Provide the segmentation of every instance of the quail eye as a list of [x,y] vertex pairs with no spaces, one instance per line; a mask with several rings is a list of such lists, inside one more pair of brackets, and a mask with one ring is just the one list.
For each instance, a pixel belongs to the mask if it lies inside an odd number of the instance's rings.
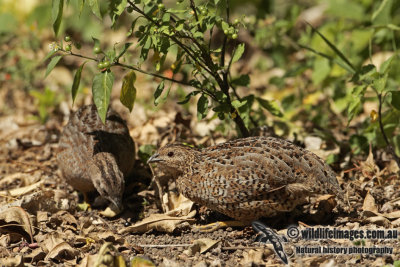
[[171,157],[175,154],[172,152],[168,152],[167,156],[170,157]]

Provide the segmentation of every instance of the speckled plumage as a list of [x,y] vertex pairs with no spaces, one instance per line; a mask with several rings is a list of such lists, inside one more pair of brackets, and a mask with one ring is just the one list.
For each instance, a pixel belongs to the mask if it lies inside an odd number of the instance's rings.
[[128,175],[133,167],[134,159],[134,144],[125,122],[116,112],[111,109],[108,110],[105,124],[103,124],[94,105],[88,105],[82,107],[70,116],[68,124],[65,126],[59,141],[59,145],[60,151],[57,156],[58,165],[63,175],[64,179],[76,189],[84,193],[97,190],[99,194],[120,208],[122,207],[122,197],[125,183],[124,176]]
[[241,221],[250,221],[262,217],[270,217],[275,215],[279,212],[290,211],[300,204],[306,203],[309,196],[327,194],[338,194],[341,190],[336,179],[335,172],[316,155],[287,141],[272,137],[249,137],[220,144],[199,150],[179,144],[171,144],[161,148],[148,162],[157,164],[175,177],[178,190],[185,196],[193,201]]

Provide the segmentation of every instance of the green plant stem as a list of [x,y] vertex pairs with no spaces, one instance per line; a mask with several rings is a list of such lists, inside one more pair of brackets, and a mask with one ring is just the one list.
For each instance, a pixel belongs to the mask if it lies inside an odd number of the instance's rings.
[[398,166],[400,169],[400,159],[396,154],[392,146],[389,141],[389,140],[384,131],[384,127],[382,121],[382,95],[380,92],[378,95],[379,104],[378,111],[378,118],[379,122],[380,130],[384,139],[388,149],[392,155]]
[[190,86],[198,89],[202,89],[202,88],[195,86],[186,82],[177,80],[172,78],[166,77],[159,74],[155,73],[148,72],[130,65],[123,64],[123,63],[116,62],[112,64],[112,65],[121,67],[137,71],[138,72],[148,75],[162,79],[187,86]]
[[[158,78],[170,81],[171,82],[183,85],[188,86],[202,90],[204,89],[202,88],[186,82],[163,76],[159,74],[155,73],[148,72],[138,68],[132,66],[117,62],[113,62],[111,66],[117,66],[122,67],[128,69],[134,70],[141,73]],[[78,54],[71,52],[65,52],[67,51],[61,49],[60,51],[67,53],[70,55],[94,61],[99,61],[95,58],[86,56],[79,54]]]

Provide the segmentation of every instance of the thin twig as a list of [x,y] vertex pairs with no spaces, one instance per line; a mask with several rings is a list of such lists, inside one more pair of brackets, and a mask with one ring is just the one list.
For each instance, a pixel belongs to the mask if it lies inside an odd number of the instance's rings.
[[160,248],[177,247],[188,247],[194,245],[192,244],[161,244],[157,245],[156,243],[156,245],[148,244],[136,244],[136,246],[141,247],[156,248]]
[[378,117],[380,129],[381,132],[386,144],[387,144],[387,147],[392,155],[398,166],[400,169],[400,159],[396,154],[391,144],[390,143],[388,138],[385,133],[382,121],[382,101],[383,103],[382,97],[382,93],[379,93],[378,96],[379,103],[378,112]]
[[166,80],[176,83],[200,89],[203,89],[201,88],[183,81],[181,81],[171,78],[155,73],[147,72],[139,68],[129,65],[124,64],[122,63],[116,62],[112,64],[115,66],[119,66],[125,68],[134,70],[141,73],[155,77]]

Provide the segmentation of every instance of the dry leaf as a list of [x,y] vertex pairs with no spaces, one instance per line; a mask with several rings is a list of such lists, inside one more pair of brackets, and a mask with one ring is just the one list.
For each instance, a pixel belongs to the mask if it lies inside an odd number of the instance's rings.
[[[117,260],[117,257],[115,256],[114,255],[117,250],[116,249],[110,242],[106,242],[101,247],[97,256],[96,262],[94,266],[97,267],[103,267],[108,266],[112,267],[113,266],[120,267],[124,267],[126,266],[124,261]],[[122,264],[123,265],[118,265],[118,264]]]
[[100,240],[104,240],[109,242],[123,244],[125,241],[125,239],[118,235],[117,235],[110,231],[108,231],[104,232],[96,233],[96,237]]
[[64,239],[59,235],[61,234],[57,232],[53,232],[46,235],[45,234],[46,239],[44,239],[41,243],[40,241],[40,245],[44,252],[49,253],[54,247],[63,242],[64,242]]
[[23,261],[23,257],[20,255],[16,255],[18,256],[6,258],[0,259],[0,266],[5,267],[23,267],[24,265]]
[[379,173],[379,168],[376,164],[373,157],[372,148],[370,144],[369,154],[366,160],[366,161],[360,163],[360,169],[364,177],[372,178],[375,174]]
[[366,222],[374,224],[385,227],[385,228],[389,228],[391,224],[389,220],[386,218],[382,216],[372,216],[374,217],[369,217],[365,219]]
[[[121,209],[120,211],[119,209],[109,206],[103,211],[98,212],[103,216],[108,218],[112,218],[116,216],[121,213]],[[114,206],[113,204],[112,206]]]
[[381,215],[389,219],[396,219],[400,218],[400,210],[396,210],[398,211],[394,211],[389,213],[382,213]]
[[257,265],[261,265],[265,264],[264,260],[263,259],[264,249],[255,249],[257,250],[252,249],[251,250],[243,252],[243,260],[241,261],[241,265],[250,266]]
[[166,207],[167,207],[167,211],[166,213],[167,215],[176,216],[185,216],[189,214],[192,208],[194,203],[190,200],[185,197],[181,194],[177,194],[171,191],[163,195],[163,201]]
[[363,211],[369,211],[375,213],[379,212],[378,211],[378,209],[376,205],[374,197],[371,195],[369,191],[368,191],[366,196],[365,196],[363,205],[362,207]]
[[48,216],[47,212],[43,211],[37,211],[37,216],[36,214],[37,221],[38,223],[42,222],[46,222],[48,220]]
[[135,257],[131,260],[130,265],[130,267],[154,267],[156,266],[151,260],[140,257]]
[[217,240],[214,240],[207,238],[201,238],[203,239],[198,239],[194,241],[192,245],[185,251],[186,254],[190,256],[194,256],[197,252],[203,253],[214,247],[214,246],[221,241]]
[[64,260],[69,260],[73,259],[78,255],[78,251],[70,246],[67,242],[62,242],[53,247],[53,249],[46,255],[45,260],[51,259]]
[[27,257],[27,258],[31,258],[31,262],[33,262],[35,263],[41,260],[45,259],[46,255],[46,253],[42,250],[43,249],[39,247],[39,248],[34,249]]
[[78,266],[79,267],[90,267],[95,266],[96,261],[97,259],[97,255],[95,255],[87,254],[85,257]]
[[193,219],[194,215],[195,217],[196,211],[192,211],[186,216],[179,217],[175,217],[164,214],[153,214],[141,221],[133,225],[119,231],[118,233],[121,234],[133,232],[136,233],[143,233],[153,229],[160,232],[164,232],[171,233],[182,223],[188,221],[193,221],[192,217]]
[[5,191],[0,191],[0,195],[9,195],[13,197],[20,196],[28,193],[40,187],[44,182],[44,180],[41,180],[33,184],[23,187],[21,187]]
[[[20,207],[12,207],[0,213],[0,227],[0,232],[5,231],[10,231],[14,232],[18,229],[19,231],[21,227],[25,232],[21,233],[20,232],[16,232],[16,233],[21,234],[24,236],[29,235],[31,244],[33,241],[33,236],[32,223],[30,218],[28,214],[25,210]],[[8,229],[7,225],[12,226],[14,227]],[[15,226],[19,226],[20,227],[15,227]]]

